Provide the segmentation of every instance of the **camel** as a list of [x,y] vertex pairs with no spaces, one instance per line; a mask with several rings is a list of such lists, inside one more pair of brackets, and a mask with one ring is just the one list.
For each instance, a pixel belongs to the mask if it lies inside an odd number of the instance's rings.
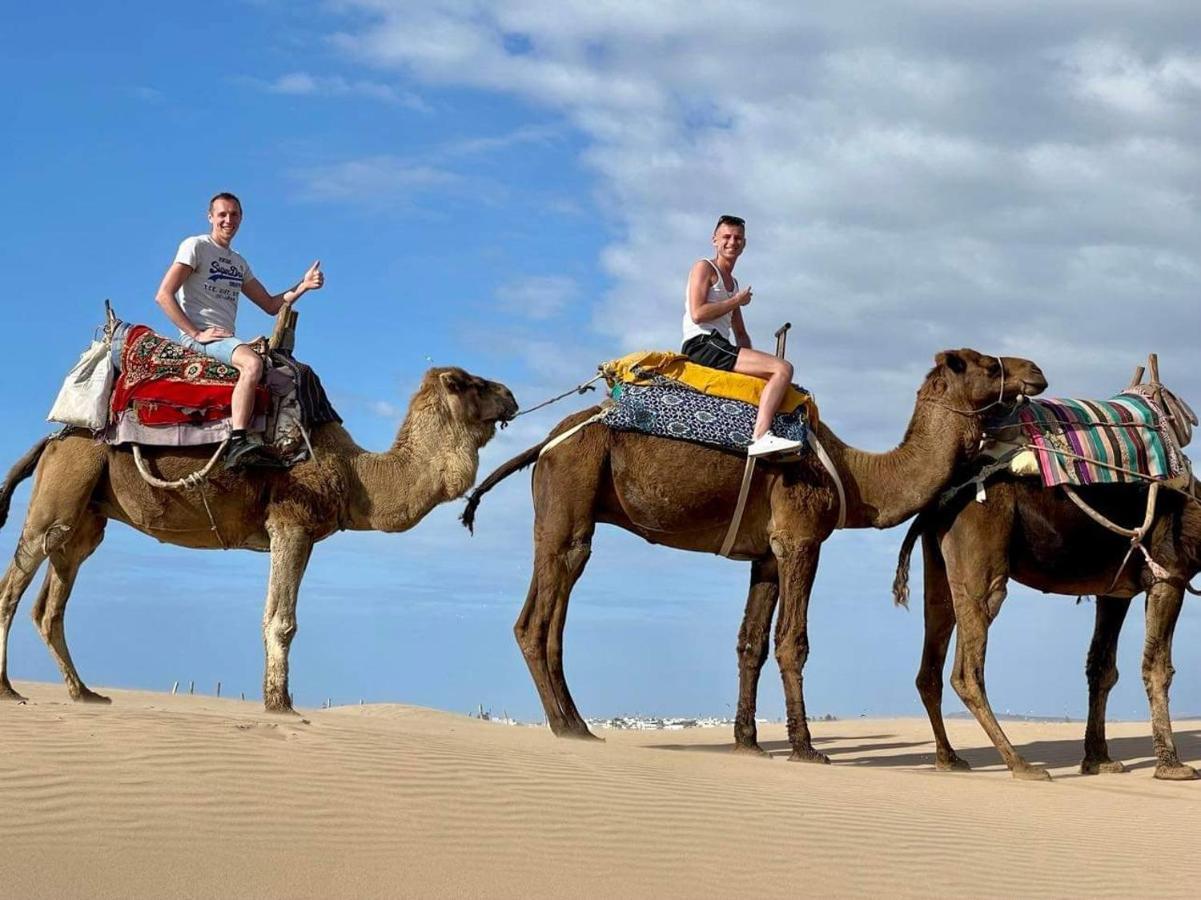
[[[1102,527],[1076,506],[1060,488],[1045,489],[1039,480],[1004,474],[988,482],[984,503],[962,495],[944,508],[925,511],[913,522],[902,546],[894,592],[898,604],[905,601],[910,553],[919,533],[923,537],[925,641],[916,685],[935,732],[937,770],[969,770],[948,741],[941,712],[943,670],[952,631],[959,628],[951,685],[987,733],[1016,779],[1049,780],[1049,772],[1024,760],[1001,730],[986,696],[984,672],[988,630],[1006,596],[1009,578],[1047,593],[1097,596],[1095,630],[1085,666],[1090,695],[1082,774],[1123,772],[1123,763],[1110,759],[1105,734],[1105,708],[1109,692],[1118,680],[1115,646],[1132,597],[1146,591],[1146,634],[1142,670],[1150,707],[1154,747],[1157,759],[1155,778],[1174,780],[1196,779],[1197,770],[1180,762],[1171,730],[1168,699],[1173,673],[1171,654],[1173,634],[1188,579],[1201,569],[1201,512],[1196,501],[1174,492],[1160,492],[1158,514],[1146,541],[1152,556],[1168,573],[1158,578],[1137,551],[1121,566],[1131,548],[1129,540]],[[1115,523],[1143,521],[1147,491],[1138,485],[1106,485],[1076,489],[1088,504]]]
[[[716,553],[722,544],[739,489],[744,462],[742,455],[691,443],[608,428],[595,423],[538,458],[545,441],[502,465],[471,494],[463,519],[470,529],[481,496],[505,477],[535,462],[533,486],[535,552],[531,586],[513,630],[554,734],[593,739],[572,698],[563,672],[563,633],[570,593],[588,559],[596,523],[616,525],[652,543],[688,550]],[[776,656],[784,686],[791,760],[829,762],[813,748],[805,714],[802,673],[808,654],[807,611],[821,545],[835,528],[839,513],[834,484],[810,454],[795,461],[760,460],[731,557],[751,561],[751,584],[738,645],[740,681],[734,748],[758,753],[755,707],[758,677],[768,651],[768,630],[777,601]],[[839,472],[847,495],[846,527],[892,527],[920,510],[946,486],[956,466],[978,448],[984,411],[1045,389],[1045,379],[1035,363],[1020,358],[988,356],[968,349],[940,353],[917,393],[915,408],[901,445],[883,454],[866,453],[844,444],[822,423],[815,430]],[[552,431],[548,441],[598,412],[597,406],[569,416]]]
[[[37,469],[33,491],[16,553],[0,584],[0,698],[22,700],[9,681],[7,663],[8,634],[18,603],[43,560],[49,557],[50,566],[32,615],[65,679],[70,696],[77,701],[110,702],[84,685],[68,652],[64,628],[64,611],[80,565],[100,545],[108,519],[120,521],[161,541],[190,548],[239,548],[271,552],[271,562],[263,625],[265,656],[263,699],[268,712],[291,712],[287,654],[297,630],[296,609],[299,588],[314,543],[341,529],[405,532],[437,505],[463,495],[476,480],[478,452],[517,411],[517,403],[508,388],[455,367],[431,368],[424,376],[391,448],[378,454],[361,449],[339,423],[324,424],[311,433],[314,457],[286,471],[263,469],[216,470],[203,489],[174,492],[152,487],[139,475],[129,449],[105,446],[77,429],[39,442],[14,466],[0,491],[0,526],[5,522],[14,488]],[[209,447],[148,450],[145,457],[161,479],[175,479],[200,468],[212,451]],[[179,572],[182,587],[189,575]]]

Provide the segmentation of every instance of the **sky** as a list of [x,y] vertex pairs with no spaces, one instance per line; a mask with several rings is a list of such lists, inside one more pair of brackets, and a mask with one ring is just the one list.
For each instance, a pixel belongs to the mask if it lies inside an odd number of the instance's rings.
[[[240,195],[246,218],[235,244],[270,291],[283,291],[320,258],[327,286],[300,301],[297,355],[316,368],[350,431],[365,448],[386,448],[426,367],[453,364],[506,383],[527,407],[591,378],[598,363],[635,349],[678,346],[685,277],[722,212],[748,219],[748,245],[736,273],[755,293],[743,315],[759,347],[790,320],[789,357],[837,434],[859,448],[884,451],[901,439],[917,386],[938,350],[962,346],[1035,359],[1049,377],[1051,396],[1109,397],[1151,351],[1159,352],[1164,382],[1201,409],[1201,376],[1194,362],[1201,227],[1201,10],[1194,2],[714,2],[394,0],[215,0],[201,7],[152,3],[11,6],[0,16],[0,74],[9,137],[0,143],[7,226],[0,257],[7,278],[0,313],[9,366],[0,467],[53,428],[43,420],[64,374],[91,339],[109,297],[122,318],[170,330],[152,296],[182,237],[207,231],[206,200],[221,189]],[[510,630],[526,594],[532,553],[529,481],[523,472],[486,497],[472,538],[455,522],[462,503],[445,504],[405,535],[341,533],[317,546],[301,592],[291,674],[297,704],[398,702],[541,719],[541,707]],[[736,637],[745,598],[748,564],[654,547],[604,526],[571,602],[565,649],[567,675],[582,714],[728,715],[736,699]],[[174,681],[258,698],[262,673],[261,619],[268,561],[264,554],[173,549],[116,523],[78,578],[66,623],[74,659],[91,686],[168,689]],[[810,715],[922,714],[913,683],[921,647],[921,609],[895,610],[889,593],[900,531],[836,533],[825,546],[812,602],[806,693]],[[1080,717],[1087,708],[1083,670],[1094,605],[1013,586],[990,640],[988,691],[995,710]],[[1174,711],[1201,713],[1201,610],[1189,600],[1177,629]],[[589,401],[574,397],[518,420],[482,451],[480,478]],[[1142,618],[1132,611],[1121,646],[1113,718],[1147,717],[1139,670]],[[29,621],[30,589],[9,639],[12,677],[58,681],[58,671]],[[778,673],[769,658],[759,694],[761,715],[783,715]],[[11,553],[30,492],[20,487],[0,542]],[[238,334],[270,333],[271,321],[246,303]],[[946,711],[963,709],[948,688]]]

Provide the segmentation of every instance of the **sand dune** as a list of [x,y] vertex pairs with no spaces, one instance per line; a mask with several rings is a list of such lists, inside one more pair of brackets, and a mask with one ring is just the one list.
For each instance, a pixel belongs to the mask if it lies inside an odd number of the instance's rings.
[[[761,734],[774,759],[731,754],[727,729],[603,733],[606,743],[563,742],[541,728],[506,726],[398,704],[313,710],[296,717],[269,716],[256,703],[116,690],[112,707],[72,705],[60,685],[22,684],[28,705],[0,704],[0,893],[5,897],[251,896],[718,896],[741,890],[755,894],[1128,896],[1135,893],[1194,894],[1198,870],[1194,831],[1201,814],[1201,783],[1154,782],[1149,728],[1139,723],[1111,725],[1111,749],[1133,769],[1120,776],[1079,777],[1082,724],[1009,723],[1008,732],[1030,760],[1051,766],[1057,780],[1051,785],[1012,781],[974,721],[951,721],[951,736],[978,771],[965,774],[934,773],[928,725],[917,719],[815,722],[817,744],[836,761],[831,767],[787,764],[783,726],[767,726]],[[1201,755],[1201,722],[1179,722],[1182,757],[1195,763]]]

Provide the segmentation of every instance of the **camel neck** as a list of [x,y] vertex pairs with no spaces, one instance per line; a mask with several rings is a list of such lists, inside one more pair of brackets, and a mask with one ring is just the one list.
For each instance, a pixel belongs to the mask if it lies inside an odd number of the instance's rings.
[[951,479],[957,464],[964,454],[979,438],[979,426],[975,420],[931,403],[917,402],[903,441],[892,450],[881,453],[863,451],[846,444],[821,424],[817,433],[843,478],[848,504],[846,528],[887,528],[902,522],[935,500]]
[[413,409],[405,420],[392,447],[382,453],[364,452],[353,459],[355,487],[350,527],[354,529],[393,532],[405,531],[436,506],[464,494],[475,480],[479,456],[469,450],[480,443],[475,436],[466,435],[460,425],[444,421],[440,416],[414,415],[421,411]]

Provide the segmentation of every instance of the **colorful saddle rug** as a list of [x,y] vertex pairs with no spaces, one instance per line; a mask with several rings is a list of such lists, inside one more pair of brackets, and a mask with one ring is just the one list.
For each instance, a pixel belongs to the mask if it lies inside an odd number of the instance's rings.
[[[136,325],[127,333],[111,401],[112,418],[116,420],[129,411],[142,426],[201,425],[229,418],[233,388],[239,375],[236,368],[189,350],[142,325]],[[260,384],[255,393],[255,415],[265,415],[270,401],[270,391]]]
[[1018,408],[1017,422],[1035,456],[1044,486],[1119,483],[1172,478],[1186,471],[1187,461],[1170,432],[1165,416],[1150,398],[1133,392],[1124,392],[1107,401],[1060,399],[1036,399]]
[[[655,379],[664,379],[708,395],[743,402],[756,407],[766,382],[760,378],[706,367],[692,362],[681,354],[669,351],[639,351],[605,363],[598,367],[610,386],[618,382],[634,385],[644,385],[658,383]],[[790,386],[782,400],[779,409],[783,413],[790,413],[802,407],[804,417],[812,426],[820,420],[817,405],[812,395],[801,388]]]
[[[136,443],[155,446],[195,446],[218,443],[229,436],[232,392],[238,377],[236,368],[189,350],[140,324],[125,331],[119,370],[111,399],[111,418],[103,439],[110,444]],[[311,368],[282,351],[271,352],[263,384],[257,385],[250,431],[261,433],[268,451],[287,466],[307,457],[308,431],[322,424],[342,421],[330,403],[321,382]]]
[[[751,442],[758,406],[743,401],[707,395],[687,386],[681,386],[664,378],[655,378],[644,384],[615,383],[610,390],[612,405],[605,410],[601,421],[611,428],[685,440],[736,451],[744,451]],[[808,428],[804,407],[799,405],[789,412],[776,414],[771,431],[782,437],[804,442]]]

